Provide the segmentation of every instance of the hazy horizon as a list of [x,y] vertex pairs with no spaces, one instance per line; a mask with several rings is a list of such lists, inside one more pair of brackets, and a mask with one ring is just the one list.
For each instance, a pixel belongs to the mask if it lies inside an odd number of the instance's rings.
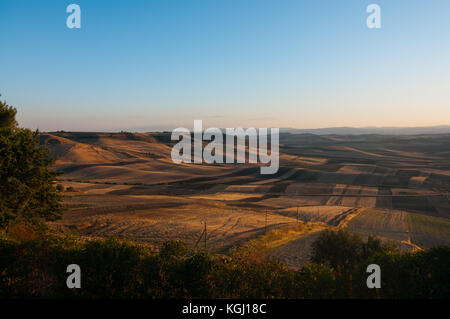
[[[320,135],[327,134],[341,134],[339,131],[343,130],[344,134],[378,134],[382,135],[397,134],[405,135],[409,134],[413,135],[418,134],[450,134],[450,125],[436,125],[434,126],[377,126],[355,127],[344,126],[340,127],[323,127],[306,129],[308,128],[294,128],[292,127],[280,128],[280,133],[307,133],[309,132]],[[176,128],[175,126],[159,127],[153,127],[116,128],[101,130],[66,130],[62,129],[56,130],[39,130],[43,133],[66,132],[81,133],[85,132],[100,133],[118,133],[122,132],[139,133],[152,133],[172,131]],[[193,125],[184,126],[193,132]],[[225,127],[218,128],[225,131],[226,127]],[[203,126],[203,130],[209,127]],[[244,127],[245,130],[248,127]]]
[[68,2],[11,0],[0,2],[0,31],[3,49],[0,53],[0,94],[9,104],[18,108],[18,120],[21,126],[48,131],[105,131],[149,127],[161,128],[190,127],[195,119],[202,119],[206,127],[276,127],[308,129],[338,127],[407,127],[449,125],[450,77],[450,22],[446,16],[450,9],[450,2],[442,0],[427,2],[417,0],[373,1],[381,6],[382,28],[369,30],[366,25],[368,0],[339,3],[329,0],[302,2],[296,0],[276,1],[215,1],[195,0],[187,2],[175,0],[125,2],[77,1],[81,8],[81,29],[68,29],[66,23]]

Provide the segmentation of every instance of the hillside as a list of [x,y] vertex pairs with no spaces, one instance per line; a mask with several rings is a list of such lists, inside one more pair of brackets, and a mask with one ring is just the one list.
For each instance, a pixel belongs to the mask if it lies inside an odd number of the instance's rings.
[[[216,165],[176,164],[170,159],[171,143],[169,133],[81,133],[60,132],[43,134],[41,140],[57,158],[54,168],[65,173],[59,178],[65,189],[67,210],[62,221],[53,224],[58,230],[91,238],[117,236],[146,242],[157,247],[167,239],[180,239],[194,246],[202,234],[205,220],[208,228],[208,248],[215,250],[225,250],[262,235],[268,229],[280,229],[300,221],[327,228],[347,227],[364,235],[376,234],[387,240],[397,241],[405,250],[450,243],[450,206],[447,193],[450,189],[450,146],[448,134],[438,135],[391,136],[381,135],[323,135],[282,133],[280,137],[280,170],[274,175],[262,175],[256,164],[220,164]],[[285,246],[302,247],[311,243],[306,233],[304,239],[288,238],[279,248],[278,257],[304,262],[308,258],[292,259],[297,251]],[[298,266],[298,262],[291,262],[292,266]]]

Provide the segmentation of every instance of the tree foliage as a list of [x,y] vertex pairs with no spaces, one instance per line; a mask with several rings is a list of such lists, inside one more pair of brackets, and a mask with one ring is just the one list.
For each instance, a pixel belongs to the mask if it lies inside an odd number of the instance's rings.
[[[6,101],[1,101],[0,99],[0,131],[6,131],[11,129],[17,125],[15,118],[17,111],[14,107],[7,105]],[[1,93],[0,96],[1,98]]]
[[56,190],[54,184],[57,173],[51,170],[50,166],[53,162],[49,157],[47,150],[39,144],[38,131],[33,132],[28,129],[18,127],[15,119],[16,109],[11,106],[7,105],[5,101],[0,101],[0,227],[5,227],[13,220],[20,218],[30,221],[37,219],[53,220],[59,218],[62,211],[61,196]]
[[[409,298],[450,298],[450,247],[441,247],[414,253],[389,252],[380,250],[366,260],[361,259],[350,274],[323,264],[311,264],[297,270],[288,269],[282,262],[272,259],[244,262],[240,258],[212,255],[204,251],[192,251],[180,242],[167,242],[158,253],[148,247],[114,239],[104,240],[80,241],[72,237],[53,235],[14,238],[2,236],[0,231],[0,298],[31,298],[35,297],[62,298],[252,298]],[[75,263],[82,269],[82,289],[68,289],[66,285],[66,266]],[[381,289],[369,289],[366,284],[366,266],[373,263],[381,266]]]
[[311,261],[315,263],[327,265],[339,271],[348,273],[354,270],[360,262],[378,254],[389,253],[394,253],[398,252],[397,246],[391,242],[383,243],[380,239],[370,235],[365,243],[359,234],[353,233],[346,229],[340,229],[337,231],[325,230],[312,245],[312,252]]

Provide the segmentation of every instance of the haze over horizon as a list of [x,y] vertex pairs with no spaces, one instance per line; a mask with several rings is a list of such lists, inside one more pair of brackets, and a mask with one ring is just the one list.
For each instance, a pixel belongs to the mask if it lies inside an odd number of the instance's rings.
[[[0,53],[0,94],[9,104],[18,108],[18,119],[21,126],[48,131],[106,131],[139,128],[192,127],[194,119],[202,119],[205,127],[271,127],[308,129],[346,127],[418,127],[450,124],[450,91],[447,86],[450,81],[450,22],[447,18],[450,2],[442,0],[427,2],[416,0],[385,1],[381,0],[338,3],[330,0],[303,2],[292,0],[208,1],[202,0],[134,1],[131,6],[125,2],[75,1],[81,8],[82,28],[77,30],[66,28],[66,7],[70,2],[11,0],[3,0],[0,4],[0,33],[3,49]],[[372,2],[381,6],[382,29],[368,29],[366,25],[366,8]]]
[[[279,128],[281,133],[304,134],[327,135],[361,135],[366,134],[389,135],[411,135],[434,134],[450,134],[450,125],[438,125],[434,126],[419,126],[415,127],[405,126],[378,127],[374,126],[362,127],[339,127],[317,128],[306,129],[300,128]],[[174,130],[176,127],[172,126],[162,127],[155,126],[153,127],[118,128],[101,130],[87,130],[83,131],[75,130],[71,131],[62,129],[53,131],[40,131],[44,133],[65,132],[81,132],[104,133],[118,133],[122,132],[139,133],[148,133],[165,132]],[[192,131],[193,131],[193,125],[185,127]],[[203,127],[204,131],[207,127]],[[224,130],[227,128],[219,128]]]

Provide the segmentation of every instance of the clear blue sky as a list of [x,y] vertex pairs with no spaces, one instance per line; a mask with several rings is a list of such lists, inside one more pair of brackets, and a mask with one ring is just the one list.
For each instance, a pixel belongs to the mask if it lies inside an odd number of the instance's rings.
[[[340,126],[414,126],[450,124],[450,0],[345,1],[325,0],[237,0],[55,1],[0,0],[0,92],[7,101],[19,109],[19,121],[22,126],[44,130],[103,130],[151,128],[182,126],[191,127],[194,119],[204,119],[205,126],[230,127],[289,127],[306,128]],[[380,4],[382,11],[382,28],[377,30],[366,28],[366,7],[371,3]],[[66,6],[71,3],[80,4],[82,26],[80,30],[66,28]]]

